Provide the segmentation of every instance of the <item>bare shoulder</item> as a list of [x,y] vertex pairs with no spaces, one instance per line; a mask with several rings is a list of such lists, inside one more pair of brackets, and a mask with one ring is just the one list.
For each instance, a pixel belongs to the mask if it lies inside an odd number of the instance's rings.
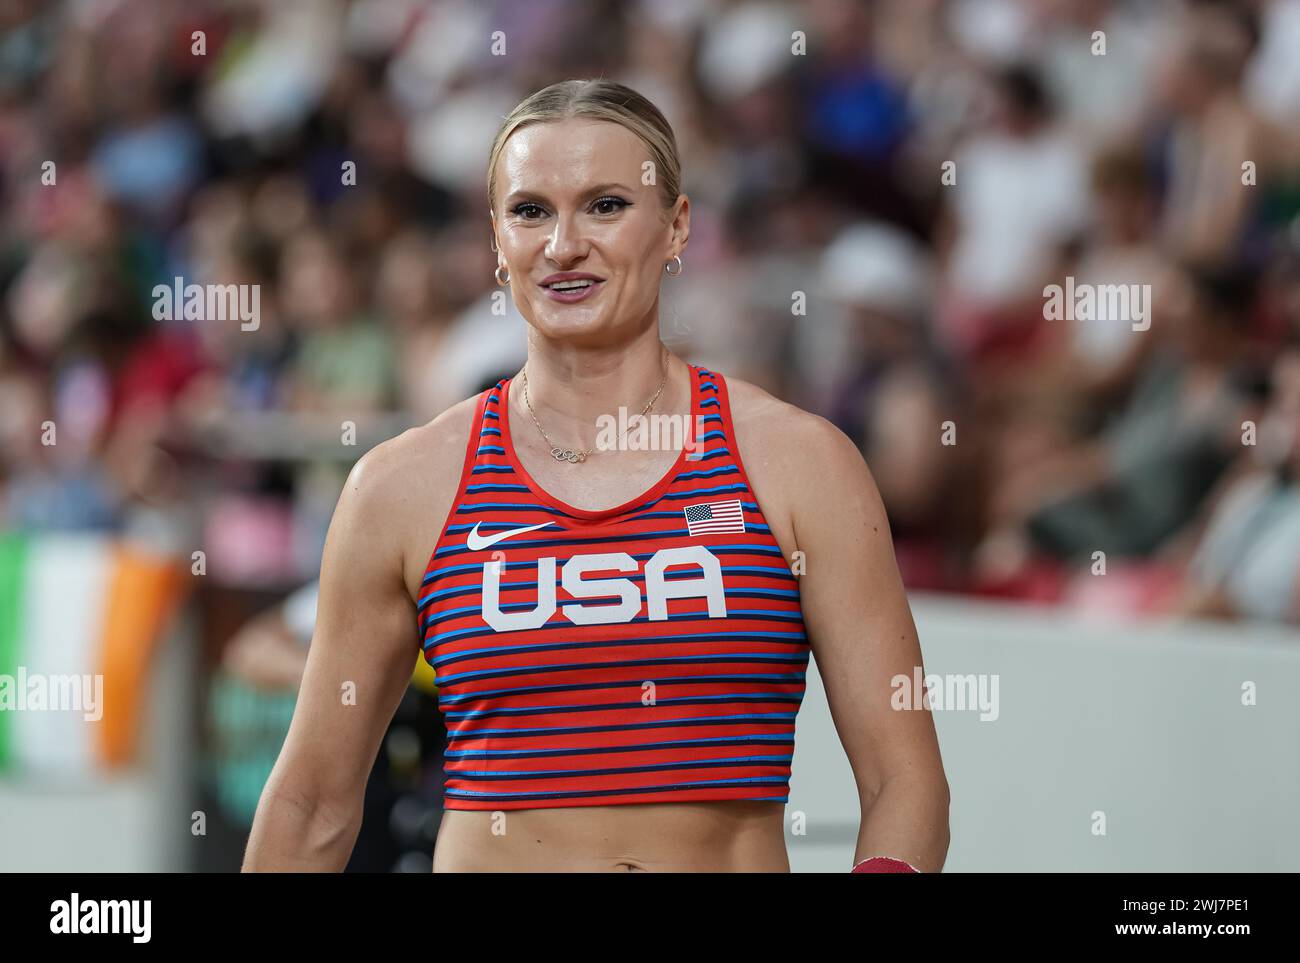
[[777,398],[758,386],[740,379],[726,378],[737,443],[749,474],[751,462],[776,466],[784,476],[806,481],[829,472],[854,474],[865,470],[865,463],[856,445],[837,427],[825,418]]
[[416,586],[456,494],[478,400],[476,396],[457,403],[427,423],[409,429],[367,451],[350,470],[336,513],[336,522],[365,528],[367,542],[381,551],[396,566],[401,567],[405,584]]
[[417,487],[437,484],[451,476],[453,486],[459,478],[478,397],[472,397],[455,404],[427,423],[409,429],[375,446],[359,459],[349,474],[347,486],[369,500],[396,507],[402,503],[404,494]]
[[827,419],[779,399],[757,386],[740,379],[726,378],[738,453],[765,515],[785,550],[799,547],[799,531],[809,527],[800,520],[820,514],[831,518],[828,506],[843,506],[852,501],[883,517],[876,487],[859,449],[848,436]]

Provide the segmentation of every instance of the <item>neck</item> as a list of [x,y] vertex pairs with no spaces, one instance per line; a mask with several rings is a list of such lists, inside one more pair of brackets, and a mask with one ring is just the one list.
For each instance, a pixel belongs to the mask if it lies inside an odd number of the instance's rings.
[[[690,386],[683,363],[673,357],[662,345],[655,325],[629,344],[601,348],[579,347],[542,338],[530,330],[528,359],[526,365],[528,398],[537,417],[555,444],[590,447],[598,434],[600,416],[617,417],[621,406],[630,415],[638,414],[664,382],[651,413],[681,413],[690,407]],[[531,422],[523,391],[522,378],[512,379],[508,401],[512,411],[512,424]]]

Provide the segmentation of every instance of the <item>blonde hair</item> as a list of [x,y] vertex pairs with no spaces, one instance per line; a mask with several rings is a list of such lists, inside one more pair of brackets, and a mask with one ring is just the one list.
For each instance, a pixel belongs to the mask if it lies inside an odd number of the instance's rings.
[[575,117],[590,118],[618,123],[634,133],[646,146],[653,164],[662,205],[666,209],[671,208],[679,195],[681,174],[676,142],[671,126],[657,107],[636,91],[620,83],[603,79],[561,81],[536,91],[515,107],[504,120],[494,140],[487,167],[487,186],[491,210],[495,213],[497,200],[494,175],[497,161],[510,135],[527,125],[564,120]]

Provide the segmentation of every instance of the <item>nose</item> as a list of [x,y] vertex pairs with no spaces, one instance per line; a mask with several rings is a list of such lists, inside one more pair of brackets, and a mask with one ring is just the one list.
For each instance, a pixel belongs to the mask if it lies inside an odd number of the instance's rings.
[[573,213],[561,213],[556,216],[553,229],[547,241],[544,255],[552,262],[562,267],[571,264],[586,254],[586,244],[578,217]]

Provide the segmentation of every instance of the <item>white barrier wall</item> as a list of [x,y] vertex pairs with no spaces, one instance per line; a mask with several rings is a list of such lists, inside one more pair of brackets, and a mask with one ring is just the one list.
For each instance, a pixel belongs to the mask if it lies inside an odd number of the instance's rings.
[[[911,600],[928,675],[997,674],[999,702],[997,720],[981,722],[979,711],[940,710],[934,714],[952,799],[951,844],[945,871],[1299,871],[1300,853],[1300,633],[1266,625],[1215,623],[1150,623],[1082,621],[1048,610],[913,594]],[[794,871],[846,871],[851,864],[860,815],[855,786],[827,708],[820,678],[812,671],[798,723],[792,789],[787,814],[807,813],[807,836],[789,838]],[[1243,684],[1256,686],[1256,705],[1243,706]],[[1105,835],[1094,834],[1094,813],[1105,813]]]
[[[1300,633],[1261,626],[1202,624],[1109,624],[1074,621],[1048,611],[913,594],[912,601],[928,674],[997,674],[999,699],[997,720],[981,723],[978,711],[936,711],[935,718],[952,795],[952,841],[946,870],[1300,871]],[[137,871],[184,869],[194,771],[191,739],[192,627],[182,624],[162,648],[151,701],[143,763],[126,775],[80,788],[0,780],[0,870]],[[853,779],[829,715],[819,677],[813,668],[799,721],[789,815],[805,812],[808,835],[788,837],[794,871],[847,871],[852,859],[860,814]],[[1242,684],[1257,685],[1257,706],[1242,706]],[[1105,813],[1106,835],[1093,835],[1093,812]]]
[[196,772],[192,699],[195,691],[196,636],[192,619],[182,616],[160,644],[141,733],[142,743],[138,763],[111,776],[89,775],[71,782],[18,776],[0,779],[0,871],[65,872],[173,872],[188,869]]

